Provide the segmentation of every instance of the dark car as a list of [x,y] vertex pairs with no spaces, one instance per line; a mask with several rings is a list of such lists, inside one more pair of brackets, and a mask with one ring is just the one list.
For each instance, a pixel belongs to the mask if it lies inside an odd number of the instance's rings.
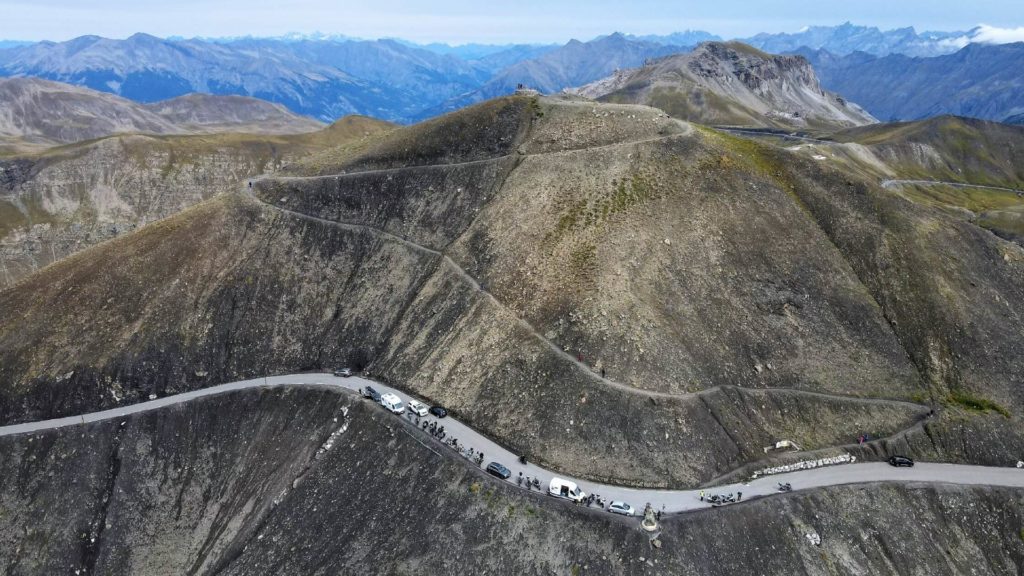
[[381,399],[381,395],[373,387],[368,386],[362,389],[362,393],[363,397],[371,399],[375,402],[379,403]]
[[507,468],[501,464],[496,462],[491,462],[486,469],[487,472],[501,479],[506,480],[511,476],[511,471]]
[[893,456],[888,460],[889,464],[895,467],[910,467],[914,466],[914,461],[910,458],[902,456]]
[[429,409],[430,414],[431,414],[438,418],[443,418],[447,416],[448,412],[444,407],[438,406],[434,406]]

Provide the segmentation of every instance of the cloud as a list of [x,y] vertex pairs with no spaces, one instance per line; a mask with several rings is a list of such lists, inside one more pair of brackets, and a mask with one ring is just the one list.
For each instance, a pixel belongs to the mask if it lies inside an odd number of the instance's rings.
[[1002,28],[981,24],[972,31],[970,41],[976,43],[997,44],[1001,44],[1017,42],[1024,42],[1024,27],[1012,28]]
[[961,36],[952,38],[948,38],[940,40],[936,43],[941,47],[953,51],[959,50],[965,47],[972,42],[972,37],[964,35],[966,36]]

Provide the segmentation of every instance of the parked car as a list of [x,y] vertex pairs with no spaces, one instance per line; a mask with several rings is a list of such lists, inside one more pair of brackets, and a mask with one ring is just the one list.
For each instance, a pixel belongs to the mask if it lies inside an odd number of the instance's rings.
[[439,418],[443,418],[447,416],[448,412],[444,407],[438,406],[434,406],[429,409],[429,413]]
[[386,393],[380,396],[380,403],[391,412],[397,414],[403,414],[405,411],[405,406],[401,399],[396,395],[392,393]]
[[889,464],[895,467],[910,467],[914,466],[914,461],[910,458],[903,456],[893,456],[888,460]]
[[507,468],[501,464],[496,462],[491,462],[486,468],[487,472],[501,479],[506,480],[511,476],[511,471]]
[[549,495],[560,498],[571,500],[577,503],[582,502],[586,495],[574,482],[558,478],[554,478],[550,481],[549,488]]
[[343,368],[334,371],[334,376],[339,377],[349,377],[353,375],[352,369],[348,368]]
[[428,412],[427,406],[415,400],[410,400],[407,405],[407,410],[413,414],[423,417],[427,416]]
[[631,517],[636,515],[636,510],[630,505],[621,501],[612,501],[609,505],[609,512],[620,514]]
[[364,398],[368,398],[374,401],[379,403],[381,400],[381,394],[372,387],[368,386],[362,389],[362,394]]

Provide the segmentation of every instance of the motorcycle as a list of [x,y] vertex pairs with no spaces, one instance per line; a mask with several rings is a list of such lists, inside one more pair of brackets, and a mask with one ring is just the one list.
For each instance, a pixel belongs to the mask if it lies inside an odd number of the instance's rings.
[[788,483],[778,483],[778,491],[783,492],[790,492],[792,489],[791,484],[787,482]]

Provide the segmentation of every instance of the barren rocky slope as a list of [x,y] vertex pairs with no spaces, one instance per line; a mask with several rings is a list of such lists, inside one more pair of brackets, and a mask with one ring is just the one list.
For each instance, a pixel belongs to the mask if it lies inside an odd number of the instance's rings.
[[577,94],[610,102],[644,104],[659,108],[677,118],[712,125],[732,125],[820,130],[869,124],[876,120],[858,106],[822,88],[814,71],[804,57],[770,55],[740,43],[707,42],[701,45],[692,52],[673,55],[649,61],[643,67],[619,71],[612,76],[575,90]]
[[290,112],[282,105],[250,97],[193,93],[187,95],[146,105],[149,110],[190,132],[241,132],[263,134],[295,134],[323,129],[325,123]]
[[[1010,489],[920,485],[847,486],[769,498],[662,520],[656,547],[632,521],[560,502],[498,482],[447,452],[434,454],[415,440],[419,432],[368,403],[334,392],[292,389],[235,393],[126,419],[0,440],[0,471],[6,480],[0,490],[0,564],[12,575],[83,571],[94,574],[325,574],[479,573],[518,574],[854,575],[858,574],[1011,576],[1024,568],[1024,545],[1020,539],[1024,493]],[[820,535],[820,547],[809,543],[806,534]]]
[[347,117],[319,132],[290,136],[242,135],[232,134],[182,136],[124,135],[68,146],[42,153],[0,160],[0,286],[10,285],[26,274],[74,252],[172,214],[226,190],[234,189],[250,175],[273,171],[305,155],[391,128],[387,123],[363,117]]
[[191,95],[149,105],[142,105],[117,96],[76,86],[34,78],[0,78],[0,154],[10,154],[103,137],[118,133],[183,134],[230,132],[248,132],[260,134],[284,134],[316,131],[324,126],[319,122],[293,113],[280,106],[252,98],[228,96]]
[[444,118],[352,143],[311,157],[287,172],[294,177],[258,180],[254,197],[229,194],[53,265],[0,294],[0,407],[6,420],[34,419],[262,374],[350,364],[454,409],[460,418],[530,458],[580,476],[636,484],[692,486],[764,458],[763,446],[788,438],[811,450],[850,443],[865,431],[878,438],[911,427],[934,405],[941,417],[875,449],[874,456],[905,448],[941,459],[1003,464],[1024,445],[1019,422],[1024,355],[1021,338],[1024,271],[1022,248],[956,218],[809,159],[672,120],[650,108],[517,97],[493,101]]

